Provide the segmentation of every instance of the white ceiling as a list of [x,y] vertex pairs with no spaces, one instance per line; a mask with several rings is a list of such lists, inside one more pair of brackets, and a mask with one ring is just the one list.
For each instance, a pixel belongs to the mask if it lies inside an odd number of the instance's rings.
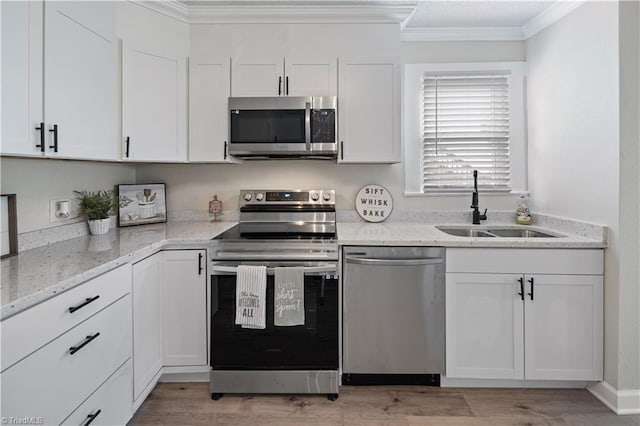
[[496,28],[503,27],[522,27],[549,7],[556,1],[523,1],[513,0],[509,1],[473,0],[453,0],[449,1],[429,0],[423,0],[418,2],[415,12],[406,23],[406,27],[421,28],[445,27],[462,28],[471,27],[475,28],[484,27]]

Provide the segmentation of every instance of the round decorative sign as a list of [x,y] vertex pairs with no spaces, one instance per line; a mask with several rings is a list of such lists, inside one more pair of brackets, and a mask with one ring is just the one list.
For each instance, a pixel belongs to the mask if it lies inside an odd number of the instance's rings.
[[393,200],[389,191],[380,185],[372,184],[364,187],[357,194],[355,202],[358,214],[365,220],[371,222],[381,222],[388,218],[392,211],[393,207]]

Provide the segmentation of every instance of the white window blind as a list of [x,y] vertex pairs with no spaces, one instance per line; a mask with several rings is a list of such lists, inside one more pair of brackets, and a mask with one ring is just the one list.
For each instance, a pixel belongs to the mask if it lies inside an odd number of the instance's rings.
[[509,127],[509,76],[505,74],[481,74],[424,75],[423,81],[423,192],[442,190],[448,191],[465,190],[473,187],[473,170],[478,170],[478,186],[487,189],[510,190]]

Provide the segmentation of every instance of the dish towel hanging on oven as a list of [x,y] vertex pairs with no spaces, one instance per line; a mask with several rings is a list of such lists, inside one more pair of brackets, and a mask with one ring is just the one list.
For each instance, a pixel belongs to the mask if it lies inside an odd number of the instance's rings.
[[277,267],[275,271],[274,298],[274,326],[289,326],[304,325],[305,321],[304,294],[304,267]]
[[241,265],[237,267],[236,290],[236,311],[235,324],[240,325],[244,328],[262,329],[266,329],[266,315],[265,311],[266,297],[266,266]]

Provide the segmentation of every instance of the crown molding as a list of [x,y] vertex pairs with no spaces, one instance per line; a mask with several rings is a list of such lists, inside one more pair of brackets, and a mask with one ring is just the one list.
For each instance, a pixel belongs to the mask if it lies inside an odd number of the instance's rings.
[[564,0],[566,1],[557,0],[557,1],[532,19],[521,28],[525,39],[528,39],[554,23],[588,1],[586,0]]
[[164,0],[160,1],[146,0],[128,0],[133,3],[162,14],[169,17],[185,23],[189,23],[189,6],[183,3],[173,0]]
[[518,27],[498,27],[494,28],[486,27],[433,27],[429,28],[415,27],[406,27],[402,30],[401,37],[401,41],[520,41],[525,39],[522,28]]
[[222,1],[217,4],[213,2],[201,5],[190,5],[173,0],[161,1],[139,0],[130,0],[135,3],[185,23],[194,24],[255,23],[402,23],[414,12],[417,5],[416,1],[343,2],[344,3],[329,2],[325,5],[317,4],[310,4],[304,1],[295,1],[266,3],[248,2],[243,4],[239,2],[232,4]]

